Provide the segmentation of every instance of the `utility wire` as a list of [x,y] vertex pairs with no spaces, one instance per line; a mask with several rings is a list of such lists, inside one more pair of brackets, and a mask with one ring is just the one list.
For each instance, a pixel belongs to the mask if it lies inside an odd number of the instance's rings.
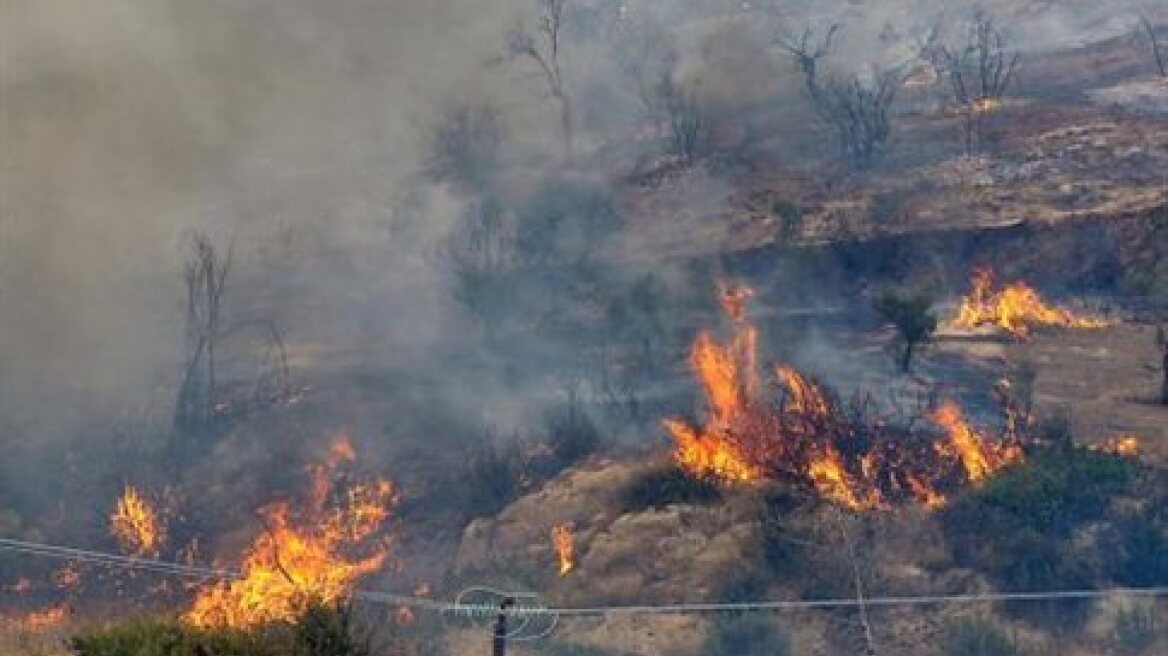
[[[896,596],[799,600],[767,600],[725,603],[697,603],[576,607],[546,607],[539,605],[518,605],[508,611],[512,616],[599,617],[614,615],[674,615],[846,608],[967,604],[1010,601],[1021,602],[1084,600],[1116,596],[1151,598],[1168,598],[1168,585],[1158,587],[1061,590],[943,595]],[[40,543],[0,538],[0,550],[23,554],[129,569],[138,569],[195,578],[231,580],[240,578],[240,573],[232,570],[209,568]],[[476,603],[450,602],[373,590],[356,590],[353,596],[362,600],[470,617],[491,617],[499,612],[498,603]],[[515,594],[478,588],[491,594],[501,596]]]

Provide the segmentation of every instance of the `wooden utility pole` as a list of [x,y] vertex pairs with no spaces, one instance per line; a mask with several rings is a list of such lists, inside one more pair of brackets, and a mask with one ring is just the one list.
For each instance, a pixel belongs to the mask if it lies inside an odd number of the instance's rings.
[[500,604],[498,615],[494,626],[492,656],[506,656],[506,645],[508,633],[507,620],[510,613],[510,609],[514,607],[516,600],[512,597],[505,597]]

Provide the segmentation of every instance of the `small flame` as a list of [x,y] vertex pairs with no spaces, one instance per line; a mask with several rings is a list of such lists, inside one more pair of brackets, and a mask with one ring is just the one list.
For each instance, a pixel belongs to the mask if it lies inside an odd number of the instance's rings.
[[952,324],[959,328],[970,329],[985,325],[995,326],[1010,333],[1019,338],[1026,338],[1032,326],[1051,326],[1071,328],[1099,328],[1109,326],[1110,322],[1099,318],[1079,316],[1068,310],[1047,305],[1033,288],[1022,282],[1015,282],[996,290],[993,273],[989,269],[981,268],[974,271],[971,277],[971,291],[962,300]]
[[159,518],[159,514],[153,504],[140,494],[134,486],[127,484],[110,517],[110,531],[126,553],[136,556],[156,556],[161,548],[164,540],[164,528]]
[[[396,501],[393,486],[386,480],[377,480],[368,484],[353,484],[337,489],[337,467],[355,460],[355,453],[347,440],[341,438],[331,451],[325,465],[308,468],[313,480],[308,507],[297,516],[287,502],[278,502],[259,511],[267,530],[255,538],[243,557],[240,579],[207,586],[200,591],[185,618],[196,626],[246,627],[294,619],[309,602],[335,603],[348,595],[361,577],[379,571],[389,559],[389,543],[376,538]],[[353,556],[357,552],[365,552],[365,556]]]
[[14,633],[43,634],[61,628],[69,621],[70,611],[68,607],[62,604],[30,612],[22,615],[0,616],[0,626],[6,630]]
[[1090,449],[1118,456],[1130,458],[1138,457],[1140,452],[1140,441],[1138,437],[1133,435],[1122,435],[1113,437],[1098,445],[1093,445]]
[[53,576],[54,582],[59,589],[67,589],[77,587],[81,581],[81,571],[78,565],[74,563],[68,563],[54,571]]
[[1002,99],[997,97],[986,96],[974,99],[970,103],[970,109],[972,113],[979,115],[993,113],[1001,110],[1004,106]]
[[936,448],[944,455],[956,455],[960,460],[969,481],[976,483],[984,480],[1007,465],[1022,459],[1022,452],[1019,446],[1011,443],[993,444],[981,436],[968,424],[960,407],[951,402],[945,402],[933,412],[932,419],[948,433],[949,443],[938,442]]
[[559,572],[560,576],[565,576],[575,568],[574,551],[574,536],[571,524],[565,523],[553,527],[551,534],[551,539],[556,552],[559,564]]

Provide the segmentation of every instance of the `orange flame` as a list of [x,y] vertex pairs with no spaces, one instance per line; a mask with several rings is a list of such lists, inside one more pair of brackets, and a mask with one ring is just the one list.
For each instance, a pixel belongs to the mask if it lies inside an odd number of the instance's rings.
[[993,273],[989,269],[981,268],[972,272],[970,293],[962,300],[952,324],[959,328],[970,329],[985,325],[995,326],[1020,338],[1028,336],[1032,326],[1051,326],[1071,328],[1104,328],[1111,323],[1100,318],[1079,316],[1068,310],[1047,305],[1033,288],[1022,282],[1015,282],[996,290]]
[[874,421],[840,407],[824,389],[791,367],[780,365],[774,368],[776,386],[783,391],[780,403],[766,401],[756,370],[757,334],[746,318],[745,305],[751,291],[722,289],[722,306],[731,321],[732,337],[720,344],[708,330],[698,334],[690,358],[707,400],[708,418],[700,427],[678,419],[667,419],[663,424],[675,443],[674,457],[681,468],[693,476],[712,477],[726,483],[752,483],[775,477],[788,477],[804,482],[823,498],[853,510],[891,509],[894,500],[911,499],[934,509],[946,505],[948,498],[942,487],[980,481],[1023,456],[1013,433],[1005,443],[993,444],[970,427],[957,404],[946,403],[935,411],[933,418],[948,433],[944,439],[889,428],[882,419]]
[[134,486],[127,484],[110,517],[110,531],[126,553],[136,556],[153,556],[157,555],[164,541],[164,529],[154,505],[140,494]]
[[574,551],[574,537],[571,525],[566,523],[553,527],[551,534],[552,542],[556,552],[559,564],[559,572],[560,576],[565,576],[575,568]]
[[970,482],[981,482],[1000,469],[1023,458],[1021,450],[1016,444],[992,444],[981,436],[968,424],[960,407],[951,402],[945,402],[933,412],[932,419],[948,432],[949,442],[938,442],[936,446],[939,452],[945,455],[957,455]]
[[68,622],[70,615],[68,607],[62,604],[30,612],[23,615],[0,616],[0,626],[6,630],[15,633],[41,634],[61,628]]
[[338,467],[355,460],[355,453],[348,441],[342,438],[334,446],[325,465],[308,468],[313,480],[308,507],[296,516],[287,502],[273,503],[259,512],[267,530],[256,537],[245,553],[239,579],[207,586],[200,591],[185,617],[188,622],[200,626],[249,627],[271,622],[292,620],[311,602],[334,603],[350,595],[358,579],[381,570],[389,558],[389,543],[378,537],[396,501],[393,486],[386,480],[338,487]]
[[1140,448],[1140,441],[1138,437],[1133,435],[1123,435],[1110,438],[1101,444],[1091,446],[1090,449],[1122,457],[1133,458],[1139,456]]

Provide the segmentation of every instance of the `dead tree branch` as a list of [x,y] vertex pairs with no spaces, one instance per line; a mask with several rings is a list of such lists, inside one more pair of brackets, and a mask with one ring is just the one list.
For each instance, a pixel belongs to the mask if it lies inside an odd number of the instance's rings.
[[811,27],[807,27],[800,36],[796,38],[788,34],[781,33],[776,40],[777,44],[793,56],[804,78],[805,89],[814,104],[822,90],[819,84],[818,71],[819,61],[830,53],[835,38],[842,28],[838,23],[830,26],[820,43],[813,48],[810,43],[814,35]]
[[562,38],[567,0],[538,0],[540,16],[539,27],[535,33],[531,32],[520,22],[507,35],[507,46],[511,58],[526,59],[534,63],[540,71],[551,95],[559,103],[560,115],[560,128],[566,151],[571,154],[573,147],[573,123],[572,104],[566,89],[561,63]]
[[973,153],[980,133],[982,117],[1001,108],[1003,98],[1015,77],[1021,60],[1019,52],[1007,50],[1004,35],[989,15],[980,9],[969,22],[965,40],[958,44],[945,44],[931,43],[922,48],[922,54],[940,74],[948,79],[953,102],[965,113],[965,146],[968,153]]
[[1160,43],[1154,27],[1148,17],[1141,14],[1139,17],[1140,22],[1147,35],[1159,73],[1162,78],[1168,79],[1168,62],[1166,62],[1163,47]]

